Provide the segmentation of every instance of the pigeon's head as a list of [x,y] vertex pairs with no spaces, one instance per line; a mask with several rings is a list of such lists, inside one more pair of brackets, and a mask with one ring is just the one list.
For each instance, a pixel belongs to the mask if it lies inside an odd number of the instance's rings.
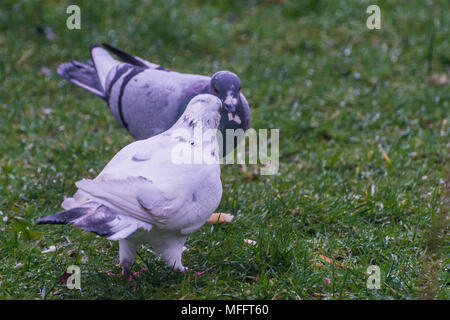
[[189,125],[195,125],[198,121],[202,122],[204,126],[211,128],[217,129],[219,124],[222,110],[222,101],[217,97],[213,95],[209,94],[199,94],[190,100],[182,117],[183,121],[189,123]]
[[239,78],[235,73],[228,71],[219,71],[212,76],[211,81],[211,92],[222,100],[224,104],[225,109],[230,112],[234,115],[236,112],[236,107],[240,100],[241,82]]

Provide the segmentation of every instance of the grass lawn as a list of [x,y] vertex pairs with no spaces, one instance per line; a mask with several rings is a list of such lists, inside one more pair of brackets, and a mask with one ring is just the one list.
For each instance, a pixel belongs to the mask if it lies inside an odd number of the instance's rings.
[[[450,5],[448,0],[418,1],[267,1],[76,1],[81,9],[81,30],[66,29],[66,8],[72,1],[0,1],[0,299],[414,299],[427,298],[450,299],[448,222],[449,188],[449,136]],[[280,128],[280,171],[274,176],[259,176],[255,166],[222,165],[223,198],[218,211],[235,214],[232,224],[206,225],[188,239],[183,264],[198,271],[213,268],[198,279],[190,274],[175,274],[145,246],[140,249],[133,271],[147,266],[150,270],[129,284],[98,271],[120,272],[117,243],[69,226],[35,226],[34,219],[60,211],[63,197],[73,195],[76,180],[95,177],[118,150],[133,141],[100,99],[60,78],[55,71],[59,63],[75,59],[83,61],[89,58],[88,44],[106,42],[173,70],[208,75],[227,68],[241,76],[243,91],[251,105],[253,129]],[[59,282],[68,265],[80,265],[82,290],[70,290]],[[381,7],[381,30],[368,30],[366,8],[373,3]],[[368,266],[377,265],[381,270],[381,289],[367,289]],[[256,245],[244,244],[244,239],[256,240]],[[53,245],[57,251],[41,253]]]

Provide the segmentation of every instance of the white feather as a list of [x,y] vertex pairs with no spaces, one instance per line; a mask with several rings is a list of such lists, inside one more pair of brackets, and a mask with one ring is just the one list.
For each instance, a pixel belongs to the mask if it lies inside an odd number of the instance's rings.
[[[76,183],[78,190],[74,197],[65,199],[63,205],[67,209],[83,206],[88,207],[91,202],[100,208],[106,206],[114,218],[107,223],[108,228],[112,233],[107,239],[120,240],[121,264],[128,266],[134,260],[135,248],[139,243],[150,243],[166,262],[177,270],[184,270],[181,261],[181,253],[187,235],[201,227],[220,203],[222,192],[219,161],[196,164],[176,164],[171,160],[172,150],[177,144],[184,143],[195,153],[202,149],[196,142],[174,139],[173,134],[180,129],[193,130],[197,123],[216,130],[220,119],[221,101],[215,96],[206,94],[196,96],[188,105],[185,112],[172,128],[161,134],[148,139],[135,142],[120,150],[95,179],[83,179]],[[215,137],[201,142],[202,146],[213,144],[217,150],[217,142]],[[102,219],[101,210],[92,207],[93,219]]]
[[106,50],[98,46],[96,46],[91,49],[91,56],[99,79],[104,91],[105,91],[106,87],[106,81],[108,74],[112,68],[121,63],[114,59],[110,53]]

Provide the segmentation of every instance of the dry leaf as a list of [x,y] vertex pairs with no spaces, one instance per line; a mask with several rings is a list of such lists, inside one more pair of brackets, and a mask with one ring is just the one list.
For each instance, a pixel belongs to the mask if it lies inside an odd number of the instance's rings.
[[429,81],[435,84],[439,85],[443,85],[448,84],[450,83],[450,79],[448,75],[446,74],[434,74],[429,77],[428,78]]
[[319,257],[327,262],[327,263],[332,264],[332,259],[330,259],[330,258],[323,255],[319,255]]
[[323,264],[318,262],[310,265],[313,267],[323,267]]
[[112,144],[112,141],[107,137],[104,138],[107,144],[110,145]]
[[327,297],[327,294],[323,293],[315,293],[317,292],[313,293],[313,296],[316,297]]
[[52,113],[52,109],[48,108],[45,108],[41,110],[41,113],[47,115],[51,114]]
[[381,151],[385,160],[387,160],[385,161],[389,163],[387,164],[391,164],[392,162],[387,153],[382,147],[381,150]]
[[56,247],[52,245],[53,246],[51,246],[47,249],[42,251],[41,253],[49,253],[54,252],[56,251]]
[[248,239],[244,239],[244,243],[252,245],[256,245],[256,241]]
[[215,224],[218,223],[227,223],[231,222],[234,217],[233,215],[226,213],[213,213],[209,218],[207,221],[207,223]]

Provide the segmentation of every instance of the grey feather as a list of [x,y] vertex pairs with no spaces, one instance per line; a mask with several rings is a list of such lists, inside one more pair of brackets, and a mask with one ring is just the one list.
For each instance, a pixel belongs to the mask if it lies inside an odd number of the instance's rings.
[[79,62],[74,60],[74,61],[61,64],[58,68],[57,71],[60,76],[73,83],[87,90],[104,99],[105,99],[105,95],[98,79],[96,71],[92,64],[92,61],[88,61],[87,64]]
[[154,69],[168,71],[166,72],[170,72],[171,71],[167,69],[156,64],[151,63],[139,57],[133,56],[108,44],[104,43],[102,43],[103,46],[118,57],[124,62],[131,64],[135,66]]
[[36,220],[36,224],[72,224],[86,231],[94,233],[112,240],[124,239],[134,233],[139,227],[134,221],[113,211],[112,209],[98,203],[91,201],[80,206]]

